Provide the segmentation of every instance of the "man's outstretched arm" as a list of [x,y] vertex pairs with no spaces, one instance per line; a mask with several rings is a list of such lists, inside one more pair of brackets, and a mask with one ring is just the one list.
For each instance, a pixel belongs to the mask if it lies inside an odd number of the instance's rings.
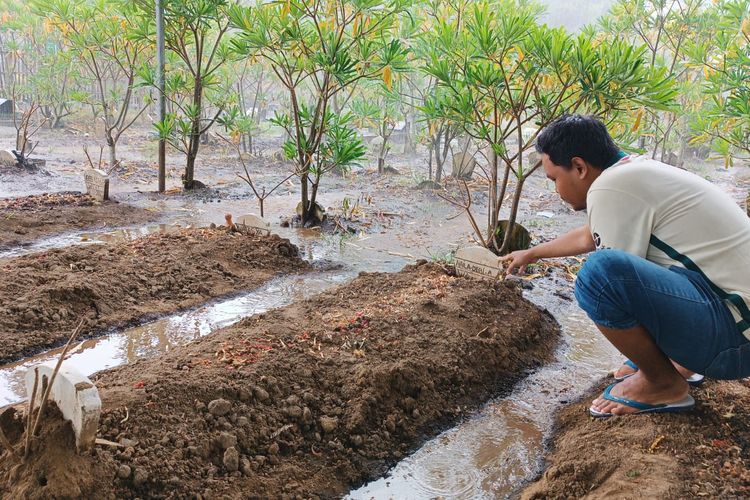
[[526,250],[516,251],[499,258],[499,262],[509,261],[507,269],[508,274],[514,273],[516,269],[522,273],[526,265],[537,261],[544,258],[564,257],[577,255],[593,251],[596,247],[588,224],[568,232],[551,241],[539,245]]

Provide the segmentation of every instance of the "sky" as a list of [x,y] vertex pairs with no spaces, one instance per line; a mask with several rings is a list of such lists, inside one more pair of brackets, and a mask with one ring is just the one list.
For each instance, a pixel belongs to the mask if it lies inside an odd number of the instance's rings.
[[564,26],[570,31],[577,31],[583,26],[594,21],[606,12],[611,5],[615,3],[615,0],[541,0],[547,6],[547,14],[541,18],[541,21],[546,23],[551,26]]

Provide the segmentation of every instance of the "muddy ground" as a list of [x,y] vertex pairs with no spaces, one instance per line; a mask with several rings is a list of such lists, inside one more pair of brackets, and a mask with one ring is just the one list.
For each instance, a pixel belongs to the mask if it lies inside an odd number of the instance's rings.
[[[63,476],[56,470],[63,463],[9,473],[12,460],[6,455],[0,466],[4,495],[44,495],[56,491],[79,491],[84,496],[96,493],[98,497],[201,498],[339,498],[353,486],[383,474],[389,466],[493,396],[504,394],[528,371],[552,359],[560,334],[552,317],[523,299],[519,286],[502,282],[489,287],[470,279],[454,277],[436,264],[417,264],[395,274],[365,273],[346,285],[307,300],[248,319],[160,357],[104,372],[94,378],[104,402],[100,436],[123,444],[125,448],[99,447],[88,459],[88,473],[75,472],[54,486],[49,479]],[[37,479],[40,475],[47,478],[43,487]]]
[[[96,456],[69,457],[69,435],[57,425],[50,428],[53,460],[35,454],[36,471],[46,471],[44,477],[21,468],[9,476],[6,461],[0,479],[19,497],[51,494],[41,483],[52,482],[75,498],[91,492],[121,496],[240,496],[258,490],[257,496],[340,496],[349,487],[376,476],[438,430],[453,424],[478,403],[509,388],[517,373],[551,358],[543,338],[538,359],[515,359],[520,349],[500,324],[497,338],[483,338],[494,331],[474,327],[487,319],[488,312],[457,313],[457,300],[479,301],[484,284],[472,288],[457,279],[450,289],[457,299],[440,297],[434,302],[447,308],[430,315],[417,285],[389,275],[364,276],[367,291],[360,302],[353,287],[255,318],[161,357],[99,375],[106,403],[103,436],[130,445],[122,450],[98,449]],[[181,236],[172,235],[153,248],[168,248],[167,258],[129,245],[70,249],[43,254],[51,265],[30,256],[12,261],[24,265],[9,278],[0,295],[25,307],[11,311],[0,301],[1,319],[35,343],[26,352],[60,343],[76,323],[70,316],[93,310],[89,334],[148,317],[201,303],[234,290],[256,286],[272,276],[273,266],[244,274],[234,270],[235,256],[276,254],[271,250],[234,249],[234,240],[218,237],[225,249],[217,253],[221,268],[192,263]],[[395,147],[387,162],[401,173],[382,177],[374,172],[374,155],[348,177],[329,177],[323,181],[320,201],[330,212],[345,216],[344,201],[359,202],[355,227],[359,234],[340,238],[343,260],[369,259],[375,252],[399,258],[444,257],[449,249],[469,243],[469,225],[458,209],[431,192],[413,189],[427,176],[427,153],[398,155]],[[155,143],[147,140],[147,130],[132,129],[120,149],[124,162],[112,176],[111,192],[122,201],[171,223],[203,225],[221,221],[226,210],[238,214],[257,211],[257,202],[236,175],[240,168],[230,151],[217,145],[201,147],[196,176],[212,188],[192,193],[178,192],[183,159],[172,151],[168,158],[167,194],[156,194]],[[582,402],[562,412],[560,442],[568,421],[575,451],[561,460],[584,464],[571,472],[555,472],[554,466],[537,487],[550,496],[579,496],[597,485],[622,477],[615,472],[600,473],[613,438],[606,426],[626,429],[614,461],[643,456],[652,469],[683,454],[670,454],[668,435],[653,456],[643,451],[652,445],[639,425],[655,434],[688,416],[654,416],[635,421],[589,422]],[[0,173],[0,197],[83,189],[81,147],[96,140],[76,132],[43,131],[37,155],[48,160],[44,174]],[[669,496],[715,495],[726,485],[743,497],[738,481],[715,473],[745,450],[744,438],[730,442],[719,434],[701,442],[690,460],[703,460],[714,468],[685,470],[715,486],[697,490],[673,489],[670,468],[661,469],[659,482],[638,482],[647,469],[626,469],[625,476],[634,486],[632,497],[667,491]],[[584,222],[560,201],[541,171],[528,180],[518,219],[530,229],[534,242],[544,241]],[[750,168],[726,168],[700,163],[689,169],[721,185],[737,202],[743,202],[750,184]],[[256,183],[272,187],[287,175],[289,166],[272,159],[281,142],[277,136],[262,140],[262,154],[249,160]],[[300,193],[296,182],[287,182],[266,201],[266,218],[275,225],[292,215]],[[717,421],[741,437],[745,431],[717,414],[676,430],[708,437]],[[486,182],[477,178],[470,184],[479,213],[486,207]],[[228,479],[225,458],[233,470],[235,454],[221,448],[232,441],[232,433],[237,440],[237,478]],[[482,354],[487,344],[510,354],[506,361],[492,354],[468,360],[471,348]],[[519,307],[508,328],[516,328],[530,309],[513,295],[509,302]],[[382,306],[365,322],[355,314],[364,310],[367,297]],[[219,416],[220,410],[208,411],[209,402],[222,398],[230,402],[229,414]],[[313,348],[326,356],[318,361],[300,324],[312,320]],[[151,281],[163,271],[177,283],[153,290]],[[414,374],[436,385],[411,395]],[[212,242],[203,242],[198,260],[205,263],[214,259]],[[68,219],[59,230],[77,231],[91,219]],[[397,296],[418,297],[413,310],[384,297]],[[352,426],[356,406],[372,412],[359,427]],[[392,307],[416,314],[417,323],[401,320]],[[281,271],[290,273],[301,269],[281,255]],[[85,284],[81,301],[72,290],[82,278]],[[11,283],[28,283],[20,300]],[[313,314],[330,306],[340,318]],[[706,385],[720,395],[734,385]],[[69,463],[70,474],[54,466],[55,460]],[[18,245],[43,236],[39,233],[9,244]],[[108,225],[131,225],[127,216]],[[112,262],[134,255],[110,272]],[[550,293],[569,301],[566,291]],[[581,446],[591,440],[598,452]],[[548,475],[560,479],[544,487]]]
[[121,226],[142,225],[156,218],[156,213],[115,201],[97,202],[87,195],[74,192],[59,192],[15,198],[0,199],[0,251],[15,247],[27,245],[43,237],[74,230],[95,229],[99,230]]
[[702,497],[713,498],[750,498],[750,381],[710,381],[691,391],[699,404],[693,411],[678,414],[644,415],[593,420],[587,413],[590,403],[612,379],[592,390],[580,400],[562,409],[557,419],[557,432],[552,441],[547,469],[538,481],[525,490],[523,499],[562,498],[663,498],[678,499]]
[[157,233],[136,240],[105,245],[75,246],[0,261],[0,362],[8,362],[63,343],[81,320],[85,318],[81,338],[101,334],[110,329],[148,320],[158,316],[199,305],[211,299],[259,286],[277,275],[308,270],[310,266],[299,257],[297,248],[287,240],[274,235],[266,237],[229,233],[221,228],[207,229],[184,229],[174,233]]

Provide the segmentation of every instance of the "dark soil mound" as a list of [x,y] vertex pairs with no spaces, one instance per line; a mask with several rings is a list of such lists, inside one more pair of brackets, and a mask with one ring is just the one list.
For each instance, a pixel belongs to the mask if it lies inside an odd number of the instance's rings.
[[389,466],[493,396],[505,394],[526,372],[551,359],[560,334],[552,318],[523,299],[519,289],[508,283],[491,284],[451,276],[438,266],[422,264],[395,274],[364,274],[347,285],[302,302],[253,317],[159,357],[103,372],[96,380],[104,402],[100,436],[126,444],[127,449],[100,448],[91,465],[122,473],[96,477],[103,493],[114,489],[117,498],[159,497],[298,498],[338,498],[352,487],[383,474]]
[[209,299],[260,286],[275,275],[310,268],[298,255],[297,248],[287,240],[274,235],[268,237],[246,236],[217,229],[188,229],[173,233],[159,233],[130,242],[107,245],[77,246],[0,261],[0,362],[6,362],[62,343],[82,318],[86,318],[83,337],[99,334],[112,327],[122,326],[204,303]]
[[154,219],[154,214],[145,210],[113,201],[96,202],[89,196],[78,193],[62,192],[7,199],[0,199],[0,251],[15,246],[28,244],[41,237],[71,231],[97,227],[112,227],[145,223]]
[[590,403],[606,385],[601,385],[578,402],[564,408],[558,417],[558,429],[552,444],[552,451],[548,459],[549,466],[541,478],[524,492],[523,499],[556,498],[669,498],[673,499],[696,498],[750,498],[750,386],[744,382],[708,382],[692,392],[698,403],[695,410],[685,413],[615,417],[596,421],[587,415]]

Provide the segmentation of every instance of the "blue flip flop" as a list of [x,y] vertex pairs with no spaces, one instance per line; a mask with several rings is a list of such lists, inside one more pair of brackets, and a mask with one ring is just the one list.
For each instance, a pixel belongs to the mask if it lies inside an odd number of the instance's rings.
[[[614,402],[634,408],[639,410],[631,414],[662,413],[672,413],[686,411],[692,409],[695,405],[695,401],[693,397],[689,395],[677,402],[660,404],[649,404],[612,395],[611,390],[617,384],[615,383],[608,386],[603,393],[602,398]],[[590,406],[589,411],[592,417],[601,418],[610,417],[615,414],[601,412]]]
[[[695,373],[686,379],[689,385],[694,386],[698,386],[702,384],[705,380],[704,375]],[[623,364],[637,371],[638,371],[638,366],[631,360],[627,359]],[[635,373],[631,373],[622,377],[614,377],[615,382],[620,382],[633,375]]]

